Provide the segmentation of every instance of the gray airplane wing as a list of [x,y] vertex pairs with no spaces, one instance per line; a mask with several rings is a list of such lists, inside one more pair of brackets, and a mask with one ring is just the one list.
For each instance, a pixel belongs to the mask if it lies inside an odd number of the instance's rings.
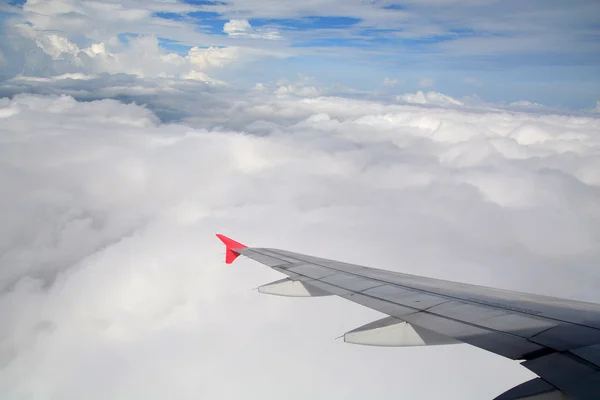
[[230,263],[241,254],[288,276],[284,279],[260,287],[258,292],[283,296],[302,297],[336,295],[389,316],[344,334],[344,341],[351,343],[379,346],[416,346],[467,343],[520,362],[539,377],[512,388],[495,399],[500,400],[529,399],[541,400],[570,399],[585,400],[600,399],[600,305],[596,304],[496,289],[382,270],[275,249],[247,247],[220,234],[216,235],[226,244],[226,262]]

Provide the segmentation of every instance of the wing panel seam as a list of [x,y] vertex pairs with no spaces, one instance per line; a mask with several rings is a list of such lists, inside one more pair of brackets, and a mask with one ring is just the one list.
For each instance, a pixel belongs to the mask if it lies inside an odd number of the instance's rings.
[[[396,303],[392,301],[364,293],[358,292],[327,282],[323,282],[318,279],[311,278],[316,281],[344,290],[351,292],[351,293],[348,297],[344,296],[339,296],[351,301],[351,297],[356,294],[365,296],[375,300],[402,307],[414,310],[416,312],[406,315],[412,315],[422,313],[445,319],[461,324],[487,331],[524,340],[538,346],[545,348],[549,347],[529,341],[528,338],[508,332],[500,331],[495,329],[482,326],[476,324],[428,311],[429,309],[438,305],[429,307],[423,310],[408,306]],[[309,279],[310,277],[297,273]],[[451,299],[446,302],[452,301]],[[440,304],[447,303],[445,302]]]
[[[324,265],[311,261],[306,261],[307,263],[316,265],[328,269],[359,277],[376,281],[382,282],[385,284],[405,289],[437,296],[444,298],[476,305],[508,311],[542,319],[568,324],[577,325],[596,330],[600,333],[598,329],[587,325],[566,321],[552,317],[541,316],[523,311],[516,310],[506,307],[502,307],[497,305],[487,304],[484,302],[480,302],[470,299],[466,299],[445,294],[441,294],[423,289],[419,289],[412,287],[390,282],[385,281],[379,278],[369,277],[353,272],[346,271]],[[285,256],[271,249],[270,251],[281,256]],[[341,288],[347,290],[349,289]]]

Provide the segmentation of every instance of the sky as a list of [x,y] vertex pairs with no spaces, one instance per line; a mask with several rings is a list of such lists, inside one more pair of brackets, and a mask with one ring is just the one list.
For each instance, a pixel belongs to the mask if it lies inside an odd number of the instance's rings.
[[0,5],[0,21],[4,33],[0,41],[0,79],[21,76],[51,77],[71,73],[123,73],[143,77],[184,77],[212,82],[220,81],[248,89],[257,83],[274,84],[282,80],[295,81],[299,76],[312,78],[319,85],[335,84],[360,90],[402,93],[431,89],[455,97],[478,96],[488,101],[509,103],[524,100],[572,110],[593,109],[600,96],[600,4],[594,0],[534,0],[525,2],[514,0],[370,0],[313,0],[300,2],[272,0],[238,0],[226,1],[126,0],[122,1],[12,0]]
[[250,246],[278,248],[400,272],[600,303],[600,99],[598,2],[454,0],[388,1],[147,1],[29,0],[0,3],[0,291],[0,392],[2,399],[282,399],[444,398],[449,399],[489,399],[534,376],[518,363],[467,345],[408,348],[378,348],[346,344],[336,338],[383,315],[338,298],[293,299],[259,294],[254,288],[283,276],[242,256],[232,266],[224,265],[224,248],[214,234],[220,232]]

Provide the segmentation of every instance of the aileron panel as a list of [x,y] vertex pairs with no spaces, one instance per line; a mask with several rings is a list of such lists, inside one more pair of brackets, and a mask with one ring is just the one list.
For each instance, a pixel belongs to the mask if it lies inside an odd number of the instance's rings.
[[358,292],[382,285],[382,283],[377,281],[369,280],[369,279],[341,273],[329,276],[319,279],[322,281],[337,286],[347,289],[353,292]]
[[463,302],[451,301],[432,308],[428,310],[431,313],[462,321],[485,328],[514,334],[524,337],[530,337],[552,327],[558,325],[555,321],[532,317],[525,315],[500,309],[471,304]]
[[543,347],[531,342],[524,338],[500,332],[492,331],[479,327],[453,320],[425,312],[407,315],[402,318],[412,324],[417,325],[441,334],[504,356],[511,359],[523,359],[524,355],[542,350]]
[[420,310],[424,310],[437,305],[447,302],[448,300],[442,297],[426,294],[418,291],[410,290],[390,285],[384,285],[365,290],[363,293],[401,305]]

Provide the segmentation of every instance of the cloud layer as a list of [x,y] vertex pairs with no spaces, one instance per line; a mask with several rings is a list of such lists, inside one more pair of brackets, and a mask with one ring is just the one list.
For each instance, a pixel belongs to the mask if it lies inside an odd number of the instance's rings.
[[[330,0],[298,1],[28,0],[0,4],[0,317],[0,392],[5,399],[41,398],[82,399],[397,398],[399,391],[408,398],[489,399],[532,376],[515,363],[465,345],[418,349],[380,349],[348,345],[332,339],[381,315],[337,298],[299,300],[262,296],[250,289],[282,277],[267,268],[243,259],[225,267],[222,246],[213,234],[220,231],[250,245],[278,247],[387,269],[516,290],[598,301],[600,246],[600,107],[598,100],[598,1],[587,0],[571,3],[429,0],[398,3]],[[568,114],[548,106],[584,110]]]
[[[454,104],[437,92],[418,93],[397,103],[321,96],[305,98],[288,91],[257,90],[245,93],[209,93],[183,123],[164,123],[148,108],[112,100],[79,102],[68,96],[21,95],[0,100],[0,184],[3,188],[0,231],[0,390],[7,399],[47,397],[66,399],[199,398],[316,398],[397,398],[399,387],[410,398],[488,399],[531,376],[515,363],[464,345],[418,349],[378,349],[346,345],[332,338],[380,316],[373,312],[337,299],[287,299],[260,295],[250,289],[280,276],[246,259],[228,268],[222,261],[222,248],[213,233],[222,232],[249,244],[277,247],[389,269],[486,285],[596,301],[600,250],[600,118],[510,111]],[[201,109],[211,103],[215,106],[205,117]],[[436,385],[426,385],[435,375]]]

